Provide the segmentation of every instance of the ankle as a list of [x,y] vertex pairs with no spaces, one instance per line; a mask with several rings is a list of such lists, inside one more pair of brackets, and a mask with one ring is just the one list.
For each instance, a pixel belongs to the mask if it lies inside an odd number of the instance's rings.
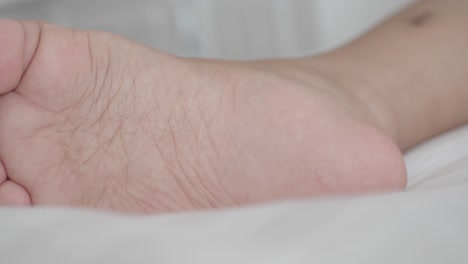
[[396,120],[390,103],[376,88],[378,84],[371,76],[367,76],[354,69],[350,68],[340,61],[333,58],[329,58],[325,56],[296,59],[299,66],[296,70],[301,71],[303,76],[302,81],[310,86],[319,86],[327,88],[327,92],[333,96],[332,98],[342,103],[341,107],[345,108],[344,110],[354,114],[360,119],[381,131],[400,147],[402,146]]

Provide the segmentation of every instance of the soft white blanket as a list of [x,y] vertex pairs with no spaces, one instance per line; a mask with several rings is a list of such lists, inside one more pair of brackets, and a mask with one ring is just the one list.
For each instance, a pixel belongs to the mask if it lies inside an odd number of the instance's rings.
[[288,201],[276,204],[234,210],[154,217],[129,217],[92,212],[54,209],[34,209],[30,210],[0,209],[0,263],[156,263],[160,264],[179,263],[203,264],[216,263],[318,263],[322,264],[341,263],[379,264],[392,263],[468,263],[468,126],[436,139],[416,149],[407,155],[410,177],[409,190],[401,193],[372,196],[351,199],[311,201]]

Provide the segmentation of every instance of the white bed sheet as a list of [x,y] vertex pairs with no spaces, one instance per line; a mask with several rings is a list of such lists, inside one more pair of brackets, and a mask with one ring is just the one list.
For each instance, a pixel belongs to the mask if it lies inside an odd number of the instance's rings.
[[406,192],[351,199],[312,201],[290,201],[241,209],[190,214],[147,217],[132,217],[85,211],[54,209],[0,209],[0,263],[156,263],[160,264],[179,263],[207,264],[214,263],[319,263],[323,264],[348,263],[412,263],[468,263],[468,161],[467,156],[468,126],[435,139],[407,154],[410,177],[409,188]]

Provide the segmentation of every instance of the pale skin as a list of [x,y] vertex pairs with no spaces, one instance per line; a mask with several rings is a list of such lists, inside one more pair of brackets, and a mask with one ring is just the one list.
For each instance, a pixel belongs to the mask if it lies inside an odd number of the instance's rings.
[[342,48],[319,56],[282,60],[242,62],[211,61],[179,58],[107,33],[72,30],[39,22],[0,20],[0,161],[0,206],[60,206],[92,208],[130,213],[155,213],[231,207],[289,198],[347,195],[404,190],[407,175],[401,152],[431,137],[468,122],[468,36],[464,26],[468,24],[468,1],[423,1],[397,15],[362,38]]

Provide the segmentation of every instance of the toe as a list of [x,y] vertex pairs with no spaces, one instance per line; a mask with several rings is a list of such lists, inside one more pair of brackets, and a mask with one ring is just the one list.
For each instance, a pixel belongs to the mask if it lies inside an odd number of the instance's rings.
[[0,206],[30,206],[31,204],[31,199],[28,193],[24,188],[17,184],[11,181],[6,181],[1,184],[0,185]]
[[2,162],[0,160],[0,185],[7,180],[7,177],[5,168]]
[[24,72],[28,67],[36,49],[39,37],[40,30],[37,23],[33,26],[18,21],[5,19],[0,19],[0,95],[10,92],[16,88],[22,77]]

